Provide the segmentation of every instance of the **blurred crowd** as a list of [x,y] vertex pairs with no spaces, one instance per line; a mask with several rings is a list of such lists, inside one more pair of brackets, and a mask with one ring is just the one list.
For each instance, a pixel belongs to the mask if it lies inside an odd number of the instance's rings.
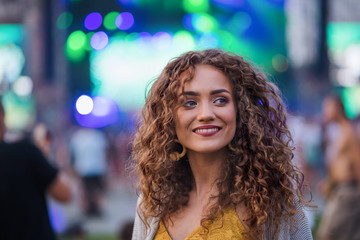
[[[10,205],[5,215],[2,210],[1,226],[9,232],[9,239],[14,239],[10,236],[23,236],[14,234],[14,225],[21,225],[21,221],[12,223],[8,221],[5,225],[6,219],[12,215],[26,219],[23,221],[31,221],[24,212],[29,208],[35,208],[30,191],[36,192],[38,198],[47,198],[40,201],[39,211],[44,212],[42,221],[47,222],[51,225],[52,230],[42,231],[49,235],[42,239],[53,239],[50,232],[65,238],[85,239],[88,235],[83,225],[88,219],[96,219],[99,223],[105,218],[104,213],[107,193],[118,186],[134,195],[133,187],[126,172],[126,168],[130,155],[130,145],[131,133],[126,131],[116,132],[103,129],[86,128],[75,125],[61,132],[56,132],[43,123],[37,123],[28,130],[20,132],[7,129],[4,122],[6,111],[3,107],[0,99],[1,110],[0,129],[0,145],[2,174],[1,195],[0,205],[3,209]],[[131,220],[118,226],[119,239],[131,239]],[[11,198],[17,198],[23,203],[18,215],[12,210],[18,206]],[[69,213],[68,205],[74,205],[79,208],[74,215]],[[61,175],[61,186],[55,184]],[[42,222],[36,222],[39,228],[44,228]],[[19,188],[12,193],[11,188],[17,188],[19,182]],[[54,195],[52,189],[56,189],[58,193]],[[33,230],[35,236],[40,233]],[[30,234],[25,229],[23,233]],[[135,213],[135,208],[130,210]]]

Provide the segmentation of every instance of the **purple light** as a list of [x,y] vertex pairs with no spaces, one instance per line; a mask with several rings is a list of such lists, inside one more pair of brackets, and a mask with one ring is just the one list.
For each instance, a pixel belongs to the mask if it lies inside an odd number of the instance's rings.
[[151,37],[151,34],[147,32],[140,32],[139,35],[144,38],[148,38]]
[[101,14],[97,12],[93,12],[93,13],[88,14],[86,18],[85,17],[84,26],[89,30],[94,30],[100,27],[102,23],[102,19],[103,21]]
[[108,37],[106,33],[102,31],[100,31],[95,33],[94,33],[90,40],[90,44],[92,48],[96,50],[100,50],[104,48],[108,45],[109,41]]
[[116,26],[121,30],[126,30],[132,27],[134,23],[134,18],[132,14],[128,12],[123,12],[118,15],[115,21]]
[[77,112],[76,113],[75,117],[77,122],[82,126],[88,127],[99,128],[107,126],[113,124],[117,122],[119,118],[119,110],[117,104],[111,99],[106,97],[98,96],[93,98],[94,103],[94,107],[91,113],[87,115],[82,115]]

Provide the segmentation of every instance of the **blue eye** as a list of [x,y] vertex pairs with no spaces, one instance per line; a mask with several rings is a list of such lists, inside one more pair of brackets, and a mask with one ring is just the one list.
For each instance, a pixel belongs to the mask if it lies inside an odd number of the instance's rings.
[[225,104],[229,102],[227,98],[222,97],[220,98],[215,99],[214,103],[219,104]]
[[187,107],[193,107],[197,105],[197,103],[193,100],[189,100],[185,102],[184,106]]

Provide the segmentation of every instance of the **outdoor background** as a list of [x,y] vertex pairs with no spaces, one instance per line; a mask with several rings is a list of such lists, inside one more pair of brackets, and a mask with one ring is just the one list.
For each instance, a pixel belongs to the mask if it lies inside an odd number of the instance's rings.
[[[321,141],[321,106],[326,94],[337,93],[342,97],[348,117],[358,124],[360,111],[360,1],[354,0],[128,0],[0,0],[0,92],[6,109],[7,141],[13,141],[32,132],[33,127],[40,122],[46,124],[54,135],[51,161],[69,174],[75,196],[69,205],[62,205],[51,200],[49,205],[53,226],[63,239],[117,239],[125,224],[132,221],[135,215],[136,193],[133,183],[125,168],[130,152],[129,144],[135,125],[136,119],[152,80],[156,78],[168,61],[186,51],[213,48],[219,48],[236,53],[252,60],[257,66],[268,74],[269,79],[279,86],[289,112],[289,125],[293,133],[297,149],[295,161],[304,172],[307,183],[311,186],[314,202],[318,207],[307,214],[315,233],[323,208],[323,198],[317,191],[317,183],[325,176],[327,164]],[[105,190],[102,200],[103,215],[97,219],[85,216],[82,210],[82,187],[79,179],[73,174],[68,144],[75,129],[80,127],[94,128],[101,131],[108,140],[109,155]]]

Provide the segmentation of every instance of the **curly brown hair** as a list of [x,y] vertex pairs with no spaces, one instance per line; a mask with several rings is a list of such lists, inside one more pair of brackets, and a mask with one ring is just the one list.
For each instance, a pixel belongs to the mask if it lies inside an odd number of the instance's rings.
[[175,162],[170,159],[169,154],[179,150],[175,141],[176,135],[174,118],[177,107],[177,91],[181,85],[180,74],[187,72],[190,80],[194,75],[196,65],[210,65],[218,69],[227,76],[233,86],[237,110],[237,126],[235,136],[230,143],[237,151],[230,151],[224,162],[220,177],[217,181],[218,195],[212,197],[217,201],[209,206],[208,212],[201,222],[203,226],[206,221],[213,221],[217,214],[221,213],[230,206],[237,206],[241,204],[247,208],[249,233],[259,239],[264,238],[264,234],[271,226],[271,232],[278,233],[280,222],[284,220],[291,224],[291,218],[297,211],[298,202],[304,203],[303,192],[303,175],[292,163],[293,154],[292,139],[286,123],[286,112],[277,88],[274,84],[268,81],[266,76],[249,61],[240,56],[217,49],[188,52],[169,62],[160,75],[153,84],[146,98],[137,127],[137,131],[133,143],[133,155],[135,172],[138,178],[138,188],[142,198],[138,210],[146,227],[149,227],[148,220],[154,217],[158,219],[169,219],[171,215],[187,204],[192,186],[192,173],[188,161],[182,160]]

